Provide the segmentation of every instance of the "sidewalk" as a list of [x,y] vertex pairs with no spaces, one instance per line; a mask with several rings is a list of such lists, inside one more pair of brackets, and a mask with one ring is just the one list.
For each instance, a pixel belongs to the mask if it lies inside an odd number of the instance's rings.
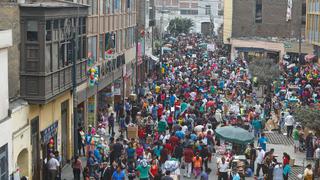
[[[71,164],[66,164],[63,168],[61,174],[61,180],[73,180],[73,171],[71,165],[72,162],[69,163]],[[82,157],[80,158],[82,162],[82,166],[85,167],[86,163],[86,157]],[[82,173],[81,175],[81,179],[83,179]]]

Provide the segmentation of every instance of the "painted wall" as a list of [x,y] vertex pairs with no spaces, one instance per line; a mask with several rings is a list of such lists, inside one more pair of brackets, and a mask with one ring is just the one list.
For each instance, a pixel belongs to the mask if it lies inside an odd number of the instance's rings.
[[[70,92],[68,91],[47,104],[43,105],[30,105],[29,117],[29,121],[30,120],[38,116],[39,116],[39,130],[40,132],[51,125],[56,121],[58,121],[58,133],[57,137],[58,137],[57,147],[60,152],[61,152],[61,105],[64,101],[69,100],[69,108],[67,124],[68,128],[67,141],[68,146],[67,153],[67,158],[71,160],[72,154],[73,145],[72,136],[73,138],[72,129],[72,125],[73,127],[72,120],[72,104],[73,102],[72,97]],[[40,158],[43,159],[42,155],[42,151],[40,151]]]
[[223,36],[223,42],[226,44],[230,44],[230,42],[228,41],[231,37],[232,33],[232,26],[233,8],[233,0],[224,0],[224,17]]
[[[15,170],[19,169],[20,171],[20,176],[26,176],[30,177],[32,172],[31,171],[32,164],[31,159],[31,143],[30,136],[31,132],[30,127],[28,121],[29,110],[29,106],[26,102],[22,100],[18,100],[18,101],[10,104],[10,108],[12,112],[11,117],[11,121],[14,125],[13,133],[12,135],[13,145],[12,154],[13,170]],[[19,153],[23,153],[27,152],[27,161],[23,162],[25,164],[18,164],[19,159],[23,155]]]
[[6,118],[8,115],[9,103],[9,99],[8,80],[8,54],[9,56],[8,49],[11,45],[12,47],[12,31],[10,30],[2,30],[4,31],[0,31],[0,80],[1,84],[0,93],[0,120]]

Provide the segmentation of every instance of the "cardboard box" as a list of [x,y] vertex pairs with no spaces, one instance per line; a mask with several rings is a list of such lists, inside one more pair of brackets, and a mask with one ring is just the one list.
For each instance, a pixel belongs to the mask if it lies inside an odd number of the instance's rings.
[[128,139],[132,139],[133,138],[137,139],[138,137],[138,127],[136,126],[128,126],[127,130],[128,132]]

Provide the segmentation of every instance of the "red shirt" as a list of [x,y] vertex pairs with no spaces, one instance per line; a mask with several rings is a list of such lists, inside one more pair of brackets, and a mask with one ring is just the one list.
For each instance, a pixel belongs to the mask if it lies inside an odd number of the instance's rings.
[[176,147],[179,141],[179,138],[175,136],[171,136],[169,139],[169,141],[173,147]]
[[184,158],[186,163],[191,163],[192,161],[193,156],[194,158],[194,153],[192,149],[191,148],[187,148],[185,149],[183,155],[184,153]]
[[158,166],[156,165],[152,165],[150,169],[151,174],[154,176],[156,176],[158,173]]
[[289,159],[285,157],[283,157],[283,166],[286,166],[284,165],[289,164]]
[[171,144],[170,143],[166,143],[164,147],[167,149],[169,154],[171,154],[173,152],[173,148]]

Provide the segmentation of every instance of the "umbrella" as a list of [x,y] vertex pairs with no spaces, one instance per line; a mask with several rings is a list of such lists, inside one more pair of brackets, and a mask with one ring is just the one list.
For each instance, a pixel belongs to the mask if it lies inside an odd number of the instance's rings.
[[214,131],[216,132],[216,136],[227,141],[238,144],[247,144],[253,142],[254,138],[254,137],[251,133],[244,129],[239,127],[229,126],[223,126],[225,127],[218,128]]

